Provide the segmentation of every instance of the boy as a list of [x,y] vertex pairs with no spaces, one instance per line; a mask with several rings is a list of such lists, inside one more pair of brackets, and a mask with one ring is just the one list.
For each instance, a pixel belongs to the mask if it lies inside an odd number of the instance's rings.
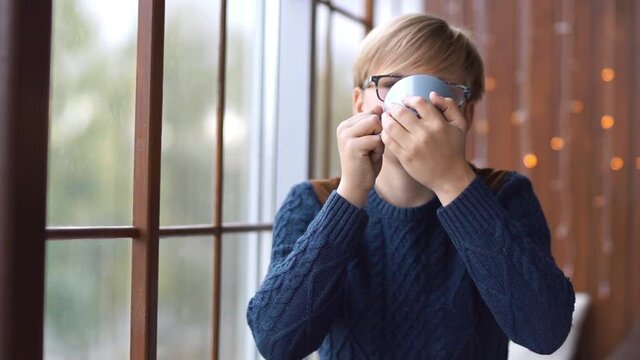
[[[408,15],[368,34],[354,66],[353,116],[338,125],[337,134],[342,173],[340,178],[307,182],[295,186],[276,215],[271,263],[267,276],[248,306],[247,317],[260,353],[267,359],[299,359],[319,348],[321,359],[507,359],[508,338],[538,353],[550,354],[561,346],[570,330],[574,300],[573,286],[551,258],[549,229],[529,179],[514,172],[477,169],[465,161],[465,136],[473,119],[474,107],[483,92],[483,62],[467,36],[438,18],[428,15]],[[451,84],[455,98],[444,98],[432,92],[428,100],[409,96],[383,113],[382,104],[389,87],[400,78],[415,74],[431,74]]]

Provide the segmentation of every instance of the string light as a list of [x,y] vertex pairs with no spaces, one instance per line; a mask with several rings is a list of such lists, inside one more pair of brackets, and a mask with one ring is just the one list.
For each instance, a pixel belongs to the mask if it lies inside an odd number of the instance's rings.
[[604,206],[606,204],[606,200],[605,196],[601,195],[597,195],[596,197],[595,195],[592,201],[593,203],[593,207],[599,208]]
[[485,80],[485,90],[488,92],[495,90],[496,86],[497,88],[497,83],[494,77],[487,77]]
[[601,127],[604,129],[609,129],[613,127],[615,122],[614,117],[610,115],[603,115],[601,118]]
[[[601,189],[604,202],[601,213],[597,216],[601,223],[599,236],[601,252],[597,271],[598,283],[598,298],[607,299],[611,293],[611,255],[614,250],[612,216],[613,212],[611,201],[614,189],[611,171],[606,171],[606,164],[614,171],[619,171],[624,165],[623,158],[612,155],[614,138],[612,132],[608,131],[602,135],[602,174]],[[604,83],[601,87],[603,94],[602,110],[605,115],[601,119],[601,125],[603,129],[610,129],[614,124],[614,120],[611,114],[615,108],[615,84],[607,85],[615,79],[615,72],[611,65],[616,63],[616,0],[606,0],[602,17],[604,26],[601,46],[603,67],[600,74]]]
[[484,135],[488,134],[490,129],[490,125],[488,121],[486,119],[482,119],[480,120],[479,120],[475,128],[477,133],[483,135]]
[[533,40],[532,0],[518,0],[516,7],[518,10],[518,16],[520,20],[517,27],[517,42],[518,46],[517,50],[515,74],[516,83],[515,108],[511,118],[512,123],[517,126],[517,142],[519,145],[519,157],[522,162],[521,170],[527,175],[527,170],[534,168],[538,162],[537,156],[532,154],[531,123],[531,85],[533,45]]
[[573,210],[572,191],[568,191],[572,169],[570,149],[571,145],[571,114],[578,114],[583,111],[584,105],[582,101],[573,98],[572,75],[574,60],[573,50],[575,45],[574,40],[574,33],[575,29],[574,14],[575,5],[573,0],[561,0],[560,5],[560,19],[555,24],[557,40],[555,40],[559,54],[557,58],[559,72],[558,81],[559,91],[558,95],[560,102],[564,106],[559,106],[557,110],[558,128],[556,136],[549,141],[551,149],[558,152],[556,165],[557,169],[557,176],[551,183],[557,202],[558,211],[557,215],[559,219],[556,231],[563,249],[562,269],[569,278],[573,275],[576,255],[576,249],[575,242],[570,234],[572,227]]
[[534,154],[528,153],[530,154],[526,154],[523,159],[523,163],[525,167],[531,169],[537,166],[538,162],[538,159],[536,155]]
[[[493,52],[489,50],[491,47],[490,42],[492,41],[489,34],[490,28],[488,19],[489,15],[488,5],[487,4],[488,0],[476,0],[471,3],[472,12],[472,18],[474,26],[474,33],[476,36],[478,50],[482,58],[489,62],[492,58]],[[487,165],[488,151],[488,136],[484,134],[476,127],[476,131],[472,133],[474,137],[473,154],[474,163],[479,167],[483,167]],[[487,101],[480,101],[476,107],[476,116],[480,119],[487,119]],[[485,87],[487,91],[490,91],[486,85],[487,79],[485,79]],[[460,11],[461,17],[464,12]],[[487,126],[487,132],[490,130]]]
[[520,113],[519,111],[514,111],[511,116],[511,123],[516,126],[522,124],[523,122],[523,118]]
[[615,71],[611,68],[603,68],[601,72],[601,76],[603,81],[608,82],[614,80],[615,76]]
[[570,104],[571,113],[576,114],[580,113],[582,112],[584,108],[584,104],[582,101],[578,100],[572,100]]
[[612,170],[617,171],[623,168],[624,164],[624,160],[620,157],[619,156],[615,156],[611,159],[610,164],[610,166]]
[[564,146],[564,141],[562,137],[552,137],[550,141],[550,146],[552,150],[557,151],[561,151]]

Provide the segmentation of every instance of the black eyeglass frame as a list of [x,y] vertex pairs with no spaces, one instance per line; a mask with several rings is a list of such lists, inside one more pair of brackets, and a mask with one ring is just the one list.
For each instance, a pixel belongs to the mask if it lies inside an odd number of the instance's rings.
[[[364,90],[368,88],[369,84],[374,83],[377,97],[380,101],[385,101],[381,97],[379,93],[378,86],[380,79],[389,77],[390,78],[395,78],[399,80],[407,76],[403,75],[386,74],[384,75],[373,75],[367,78],[363,84],[362,89]],[[446,85],[461,88],[463,96],[458,104],[455,105],[459,108],[461,108],[471,99],[471,90],[468,86],[460,84],[448,82],[442,79],[438,78],[439,80],[443,81]]]

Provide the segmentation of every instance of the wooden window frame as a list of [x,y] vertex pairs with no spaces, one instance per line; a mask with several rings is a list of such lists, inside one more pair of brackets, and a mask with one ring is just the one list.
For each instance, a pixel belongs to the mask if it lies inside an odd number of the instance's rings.
[[45,242],[47,162],[52,6],[50,1],[0,0],[0,172],[0,260],[0,359],[41,359],[43,355],[43,337],[45,258]]

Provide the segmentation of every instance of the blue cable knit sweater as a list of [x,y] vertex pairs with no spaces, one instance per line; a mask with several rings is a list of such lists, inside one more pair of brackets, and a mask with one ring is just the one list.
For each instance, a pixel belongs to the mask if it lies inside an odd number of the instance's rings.
[[511,171],[498,191],[493,191],[479,175],[455,200],[444,208],[436,197],[423,205],[411,208],[399,208],[387,203],[372,189],[366,207],[360,210],[333,191],[323,206],[308,181],[292,189],[276,216],[271,263],[266,278],[248,305],[247,318],[260,352],[267,359],[300,359],[318,349],[322,359],[507,359],[508,338],[538,353],[551,353],[561,346],[570,330],[575,294],[570,282],[556,265],[550,251],[550,232],[529,179]]

